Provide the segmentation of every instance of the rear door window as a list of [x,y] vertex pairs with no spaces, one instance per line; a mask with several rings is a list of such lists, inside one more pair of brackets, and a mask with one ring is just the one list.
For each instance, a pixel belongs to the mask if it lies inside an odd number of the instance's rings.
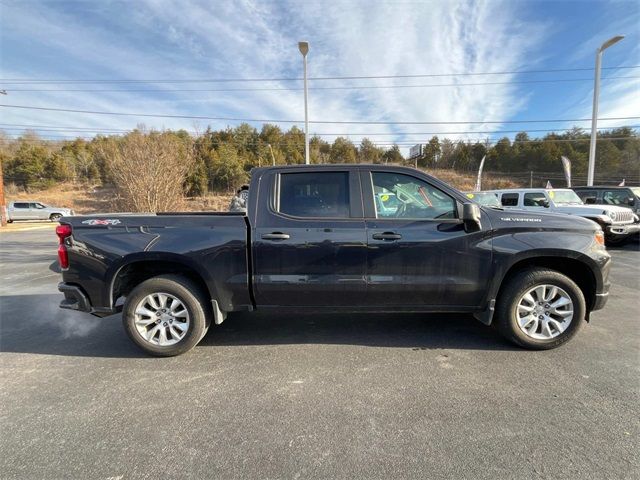
[[13,206],[14,208],[19,209],[27,209],[29,208],[29,204],[27,203],[14,203]]
[[349,181],[349,172],[314,172],[312,173],[284,173],[280,175],[277,211],[287,215],[306,218],[350,218]]
[[504,193],[501,198],[501,202],[503,206],[518,206],[519,194],[517,193]]

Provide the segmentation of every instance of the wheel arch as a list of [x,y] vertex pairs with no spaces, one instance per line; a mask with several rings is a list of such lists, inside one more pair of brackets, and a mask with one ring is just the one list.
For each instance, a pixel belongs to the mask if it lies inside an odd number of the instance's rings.
[[577,284],[584,296],[587,309],[587,319],[589,313],[592,309],[595,301],[595,295],[598,290],[598,286],[597,279],[592,267],[584,259],[566,256],[550,255],[545,255],[541,256],[531,256],[517,260],[512,264],[504,274],[499,284],[495,297],[498,302],[501,294],[509,280],[523,270],[534,268],[545,268],[556,271],[565,275]]
[[201,269],[186,257],[177,254],[154,252],[148,252],[141,254],[136,254],[127,257],[107,275],[109,279],[107,283],[108,287],[107,296],[111,306],[115,307],[117,301],[128,294],[137,285],[146,280],[160,275],[173,274],[181,275],[191,280],[206,294],[211,298],[215,298],[215,291],[206,272]]

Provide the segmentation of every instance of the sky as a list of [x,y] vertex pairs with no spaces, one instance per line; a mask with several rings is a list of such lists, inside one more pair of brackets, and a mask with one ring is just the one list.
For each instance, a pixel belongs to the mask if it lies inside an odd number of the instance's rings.
[[[199,0],[63,1],[0,0],[0,76],[1,104],[46,108],[146,114],[153,116],[120,116],[0,107],[0,129],[18,136],[24,125],[34,125],[43,137],[55,138],[131,129],[143,123],[147,128],[182,128],[196,132],[238,125],[242,119],[292,121],[279,124],[285,129],[295,124],[303,128],[302,58],[296,43],[304,39],[311,45],[308,56],[310,132],[331,141],[338,135],[348,136],[357,144],[364,135],[383,146],[397,141],[406,155],[409,144],[427,141],[433,134],[454,139],[494,139],[524,130],[541,137],[548,130],[580,126],[589,131],[590,121],[547,121],[591,118],[594,56],[599,44],[618,33],[627,37],[604,53],[599,118],[639,117],[634,119],[599,121],[599,128],[640,124],[640,68],[619,68],[640,66],[640,2],[636,0],[568,1],[523,1],[463,0],[395,1],[389,0],[235,1]],[[169,116],[225,118],[221,120],[174,118]],[[317,77],[355,77],[373,78],[328,80]],[[541,122],[513,123],[522,120],[546,120]],[[248,122],[260,129],[262,121]]]

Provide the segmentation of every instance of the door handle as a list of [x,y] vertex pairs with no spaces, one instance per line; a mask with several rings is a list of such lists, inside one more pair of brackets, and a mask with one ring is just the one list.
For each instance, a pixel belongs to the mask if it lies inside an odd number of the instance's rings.
[[290,235],[285,233],[279,232],[273,232],[271,233],[263,234],[262,233],[261,238],[265,240],[285,240],[290,238]]
[[394,240],[398,240],[402,238],[402,235],[398,234],[394,232],[384,232],[382,233],[374,233],[372,236],[373,239],[380,240],[388,240],[392,241]]

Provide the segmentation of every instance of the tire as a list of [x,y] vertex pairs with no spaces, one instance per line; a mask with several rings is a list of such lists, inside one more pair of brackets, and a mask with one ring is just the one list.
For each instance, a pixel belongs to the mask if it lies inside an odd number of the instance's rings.
[[[501,334],[514,343],[528,349],[543,350],[556,348],[568,341],[578,332],[585,320],[586,304],[582,291],[569,277],[554,270],[542,268],[532,268],[519,272],[510,278],[498,298],[496,312],[496,327]],[[548,303],[536,301],[548,297]],[[553,291],[555,286],[556,296],[552,297]],[[570,319],[568,311],[573,310]],[[567,304],[568,299],[571,303]]]
[[8,224],[13,223],[13,220],[9,219],[6,220],[6,221]]
[[[125,300],[122,317],[125,330],[132,341],[139,347],[150,355],[165,357],[180,355],[190,350],[197,345],[207,332],[211,315],[207,306],[209,301],[208,296],[197,284],[185,277],[178,275],[163,275],[146,280],[134,288]],[[149,312],[149,314],[135,314],[137,310]],[[162,296],[166,297],[162,303]],[[185,314],[180,307],[184,307]],[[150,339],[142,335],[150,336]],[[155,328],[155,333],[151,334]]]
[[58,213],[53,213],[55,214],[51,214],[49,218],[51,220],[49,221],[55,222],[59,220],[63,215],[62,215]]

